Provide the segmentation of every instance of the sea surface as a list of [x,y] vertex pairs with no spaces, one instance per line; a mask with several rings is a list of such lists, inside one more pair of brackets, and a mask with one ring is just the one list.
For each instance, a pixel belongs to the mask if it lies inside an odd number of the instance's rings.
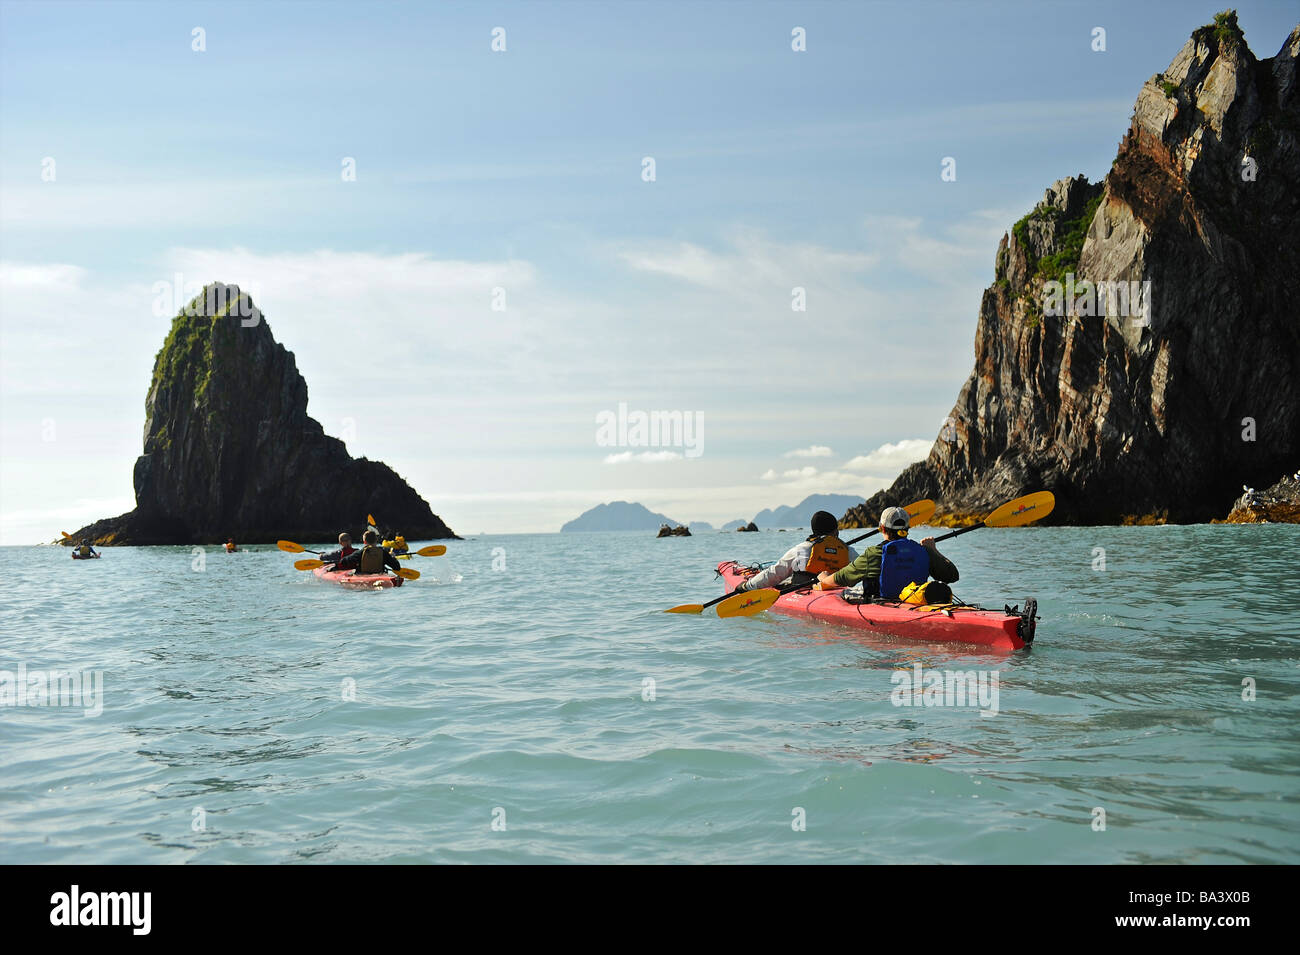
[[[961,569],[959,597],[997,607],[1036,595],[1042,619],[1032,649],[1010,653],[912,643],[768,613],[752,618],[666,615],[660,609],[721,594],[713,569],[718,560],[773,561],[804,532],[716,533],[662,541],[647,533],[504,535],[448,542],[448,556],[410,561],[423,577],[391,592],[350,593],[292,568],[294,557],[274,549],[105,548],[103,560],[75,562],[59,547],[0,548],[0,671],[67,670],[102,679],[102,712],[89,696],[68,706],[0,706],[0,863],[572,862],[577,863],[1300,863],[1300,625],[1295,570],[1300,531],[1295,525],[985,529],[940,545]],[[998,690],[997,707],[898,705],[896,676],[934,670],[972,671]]]

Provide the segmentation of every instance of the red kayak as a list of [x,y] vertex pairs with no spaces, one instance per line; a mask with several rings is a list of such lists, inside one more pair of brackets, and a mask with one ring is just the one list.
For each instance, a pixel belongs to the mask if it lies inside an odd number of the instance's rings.
[[[1036,602],[1028,599],[1023,613],[961,606],[948,606],[943,609],[929,609],[894,601],[851,603],[842,597],[843,589],[826,591],[804,590],[782,595],[770,608],[774,611],[929,643],[952,642],[980,645],[999,650],[1013,650],[1025,647],[1034,639]],[[717,565],[728,593],[755,572],[730,560]]]
[[361,575],[349,570],[336,571],[325,567],[314,568],[313,572],[318,578],[340,585],[346,589],[363,590],[383,589],[401,586],[403,582],[403,578],[394,574]]

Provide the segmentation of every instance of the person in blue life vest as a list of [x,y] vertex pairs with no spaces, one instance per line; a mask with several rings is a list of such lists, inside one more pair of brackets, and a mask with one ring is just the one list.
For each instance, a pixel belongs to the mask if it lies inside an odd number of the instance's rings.
[[897,600],[909,584],[925,584],[931,577],[946,584],[956,583],[960,576],[955,565],[938,551],[933,538],[925,538],[919,543],[909,540],[907,536],[910,525],[909,514],[902,507],[888,507],[881,515],[879,528],[883,538],[882,542],[869,548],[849,565],[834,573],[824,572],[818,576],[819,589],[853,586],[861,582],[864,597],[879,597],[884,600]]
[[775,587],[789,580],[793,583],[812,582],[814,576],[823,572],[835,572],[845,567],[859,555],[837,537],[838,521],[830,512],[818,511],[811,517],[810,526],[812,532],[807,539],[791,548],[772,566],[756,574],[737,586],[737,591]]

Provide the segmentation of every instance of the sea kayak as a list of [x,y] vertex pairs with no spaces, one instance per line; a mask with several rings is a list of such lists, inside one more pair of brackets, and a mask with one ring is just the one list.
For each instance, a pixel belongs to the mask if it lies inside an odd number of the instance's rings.
[[349,570],[336,571],[324,566],[313,570],[314,575],[323,580],[338,584],[346,589],[365,590],[385,589],[400,586],[403,582],[403,578],[394,574],[359,575]]
[[[782,595],[769,609],[773,611],[929,643],[950,642],[980,645],[999,650],[1021,649],[1034,640],[1036,602],[1029,598],[1023,611],[991,610],[976,607],[950,606],[943,609],[929,609],[898,602],[851,603],[843,598],[844,589],[826,591],[804,590]],[[752,574],[751,570],[732,561],[719,563],[717,570],[728,592]]]
[[97,553],[90,555],[79,555],[75,553],[71,554],[73,560],[81,560],[98,559],[101,555]]

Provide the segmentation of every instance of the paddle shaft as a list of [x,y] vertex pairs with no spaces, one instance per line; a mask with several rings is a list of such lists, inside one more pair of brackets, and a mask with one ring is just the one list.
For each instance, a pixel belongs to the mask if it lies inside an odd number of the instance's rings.
[[933,539],[936,542],[944,541],[958,536],[981,528],[986,526],[985,521],[980,521],[970,526],[961,528]]
[[701,605],[701,611],[709,607],[713,606],[734,595],[741,592],[739,589],[725,594]]
[[[927,499],[911,503],[904,509],[909,515],[909,526],[915,526],[932,516],[935,509],[934,501]],[[880,528],[878,527],[846,542],[847,545],[855,544],[880,533]]]
[[881,532],[878,528],[846,542],[846,545],[852,545],[860,542]]

